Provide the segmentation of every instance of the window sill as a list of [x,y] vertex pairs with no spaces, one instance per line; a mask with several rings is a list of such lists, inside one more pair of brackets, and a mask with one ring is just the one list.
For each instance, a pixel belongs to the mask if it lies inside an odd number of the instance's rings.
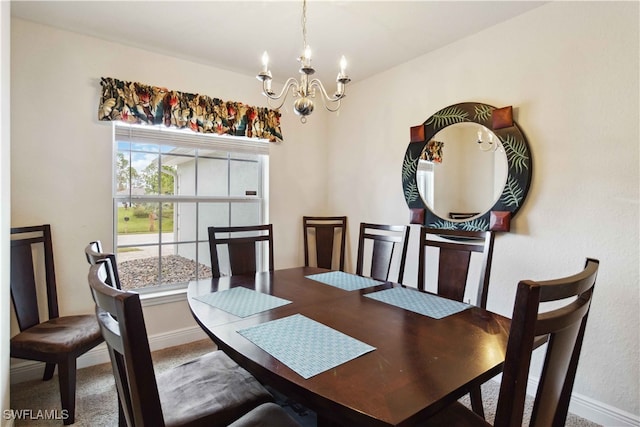
[[187,288],[174,289],[170,290],[146,293],[141,293],[140,296],[141,303],[143,307],[166,304],[175,302],[186,301],[187,297]]

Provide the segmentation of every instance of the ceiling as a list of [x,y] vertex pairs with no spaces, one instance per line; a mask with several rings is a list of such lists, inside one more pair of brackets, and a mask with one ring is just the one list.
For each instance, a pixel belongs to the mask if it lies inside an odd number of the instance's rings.
[[[298,62],[302,49],[302,32],[301,25],[302,1],[245,1],[11,1],[12,16],[124,44],[253,76],[260,72],[262,51],[268,51],[274,80],[282,82],[289,77],[297,76]],[[333,92],[341,54],[348,59],[347,73],[354,83],[530,10],[545,3],[541,1],[385,1],[307,0],[307,40],[312,49],[312,64],[329,92]]]

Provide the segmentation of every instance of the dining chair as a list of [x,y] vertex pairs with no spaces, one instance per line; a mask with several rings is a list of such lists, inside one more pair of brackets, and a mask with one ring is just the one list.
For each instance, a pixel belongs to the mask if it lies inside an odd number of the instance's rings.
[[397,283],[402,283],[404,274],[404,270],[408,244],[410,228],[404,225],[389,225],[365,223],[361,223],[360,227],[356,273],[358,275],[364,275],[363,270],[365,270],[365,252],[370,255],[367,276],[377,280],[385,281],[389,280],[389,275],[394,257],[395,252],[398,266]]
[[[272,223],[267,225],[247,226],[217,227],[213,226],[208,228],[209,242],[212,272],[214,278],[221,277],[220,261],[226,254],[228,261],[228,270],[227,274],[234,275],[253,274],[257,272],[258,244],[261,242],[267,242],[268,258],[268,270],[273,272],[274,266],[273,233]],[[219,253],[218,245],[227,245],[227,252]]]
[[486,308],[488,290],[493,252],[493,247],[495,235],[492,231],[470,231],[437,229],[421,226],[418,271],[418,289],[425,291],[425,278],[427,257],[425,257],[427,247],[438,248],[438,269],[437,294],[458,301],[463,301],[466,288],[469,277],[472,253],[476,252],[481,253],[482,257],[480,267],[477,296],[475,305],[482,308]]
[[[67,418],[63,420],[65,425],[73,424],[75,420],[76,370],[77,358],[104,341],[94,314],[60,316],[57,298],[57,285],[56,281],[51,228],[49,224],[44,225],[11,228],[10,277],[11,298],[20,332],[10,339],[10,356],[17,358],[45,362],[43,380],[50,380],[53,376],[56,365],[58,366],[58,376],[62,410],[66,412]],[[38,290],[43,281],[46,287],[47,311],[48,319],[41,319],[39,313]]]
[[[90,265],[96,265],[101,260],[107,258],[111,261],[105,264],[105,268],[109,270],[105,272],[105,283],[120,290],[121,288],[121,282],[120,282],[115,254],[111,253],[103,252],[102,244],[100,240],[96,240],[89,243],[85,248],[85,255],[87,260]],[[118,395],[118,407],[119,421],[118,425],[122,427],[126,426],[126,422],[122,405]]]
[[[108,285],[116,287],[120,289],[121,284],[119,276],[115,254],[103,251],[101,240],[97,240],[89,243],[85,248],[85,255],[87,260],[90,265],[95,265],[100,260],[108,257],[111,261],[106,268],[112,269],[106,276]],[[112,278],[114,283],[111,284]]]
[[[427,247],[437,248],[438,257],[437,294],[447,298],[463,302],[467,283],[469,279],[472,252],[482,253],[477,294],[475,305],[486,308],[487,297],[492,259],[494,238],[494,233],[490,231],[470,231],[437,229],[426,227],[421,227],[419,252],[418,275],[418,289],[425,292],[426,252]],[[470,391],[470,399],[473,409],[479,416],[484,417],[484,410],[481,389],[479,385]]]
[[[310,249],[313,249],[315,253],[315,266],[328,269],[335,269],[333,259],[337,251],[337,256],[338,262],[337,269],[344,272],[347,216],[303,216],[303,232],[304,246],[305,266],[313,266],[310,262]],[[340,234],[338,247],[334,243],[336,234]],[[313,236],[316,245],[311,246],[310,237]]]
[[[266,403],[273,402],[273,396],[248,372],[235,363],[221,351],[213,351],[193,360],[155,375],[139,294],[118,289],[107,284],[105,277],[109,274],[108,264],[112,260],[105,258],[90,267],[88,281],[95,304],[101,332],[107,344],[116,383],[116,387],[127,426],[190,426],[213,425],[225,426],[235,422],[240,426],[252,426],[258,415],[275,413],[274,419],[287,420],[288,415],[271,406],[255,409]],[[263,425],[274,427],[287,424],[272,423],[270,419],[262,419]],[[258,413],[249,414],[254,408]],[[288,425],[296,425],[292,419]]]
[[[523,425],[523,419],[526,391],[532,353],[539,337],[547,337],[547,342],[543,367],[530,418],[529,427],[561,427],[565,425],[588,315],[599,266],[599,260],[588,258],[583,270],[574,275],[553,280],[541,281],[523,280],[518,283],[494,423],[495,427],[514,427]],[[425,424],[429,427],[460,426],[485,426],[489,424],[457,401],[439,412]],[[540,310],[543,304],[552,302],[551,306]]]

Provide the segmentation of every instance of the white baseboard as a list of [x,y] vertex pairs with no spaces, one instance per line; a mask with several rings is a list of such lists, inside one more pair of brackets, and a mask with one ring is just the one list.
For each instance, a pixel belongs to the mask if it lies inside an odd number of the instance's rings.
[[[149,344],[151,351],[154,351],[187,343],[208,338],[199,326],[194,326],[165,333],[149,336]],[[41,378],[44,371],[44,363],[24,360],[19,361],[10,365],[10,382],[13,384]],[[106,344],[102,343],[78,358],[77,363],[78,369],[110,362]]]
[[594,400],[588,397],[573,393],[570,405],[570,412],[586,419],[607,427],[636,427],[640,426],[640,417],[603,403]]
[[[640,427],[640,416],[635,415],[595,400],[583,395],[573,392],[570,403],[569,412],[593,422],[606,427]],[[527,393],[532,396],[536,393],[539,381],[539,378],[535,378],[529,377],[527,387]]]

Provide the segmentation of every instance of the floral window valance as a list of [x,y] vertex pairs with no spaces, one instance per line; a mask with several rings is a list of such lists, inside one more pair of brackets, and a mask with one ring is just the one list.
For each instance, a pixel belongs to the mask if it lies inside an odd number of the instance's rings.
[[101,78],[102,93],[98,114],[99,121],[121,121],[129,123],[163,124],[168,127],[183,129],[187,128],[199,133],[211,133],[267,139],[272,142],[282,141],[279,112],[268,108],[247,106],[240,102],[224,101],[204,95],[173,91],[164,88],[110,78]]
[[425,147],[421,155],[420,159],[436,163],[442,163],[442,154],[444,143],[439,141],[430,140]]

